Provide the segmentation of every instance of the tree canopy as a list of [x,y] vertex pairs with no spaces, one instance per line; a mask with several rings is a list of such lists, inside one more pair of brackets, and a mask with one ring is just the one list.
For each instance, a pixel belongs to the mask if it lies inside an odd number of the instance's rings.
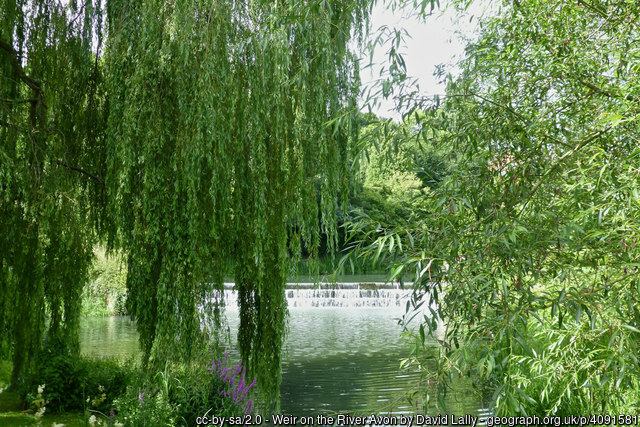
[[241,313],[239,346],[262,388],[276,397],[286,311],[284,287],[288,271],[286,260],[304,244],[312,253],[317,251],[320,229],[334,238],[337,203],[345,195],[349,141],[357,136],[356,99],[359,90],[357,61],[347,46],[352,30],[360,27],[366,11],[362,2],[179,2],[109,2],[109,37],[106,58],[110,110],[106,147],[109,164],[107,174],[108,209],[117,222],[112,238],[128,251],[128,283],[132,313],[139,322],[143,347],[148,357],[186,357],[200,343],[201,305],[212,308],[213,293],[222,289],[223,275],[232,260]]
[[[91,45],[94,36],[99,44],[99,18],[90,4],[82,9],[73,4],[66,8],[55,2],[31,3],[3,1],[0,8],[0,177],[0,350],[3,355],[12,354],[14,365],[12,381],[16,384],[31,367],[36,353],[40,349],[44,331],[48,329],[48,340],[65,341],[69,348],[77,350],[80,294],[87,276],[104,194],[104,181],[100,176],[104,161],[104,95],[101,83],[101,69]],[[45,317],[51,318],[45,329]]]
[[317,251],[321,231],[336,242],[335,219],[340,200],[346,200],[350,143],[358,134],[356,98],[359,92],[358,62],[347,44],[362,28],[371,4],[363,1],[203,2],[130,1],[124,0],[73,2],[43,1],[4,1],[0,7],[0,109],[0,174],[2,229],[0,292],[2,352],[13,353],[15,382],[19,380],[40,347],[47,315],[52,318],[48,334],[66,333],[71,348],[77,347],[78,304],[96,239],[106,238],[110,247],[127,251],[129,308],[138,325],[146,362],[153,364],[169,359],[185,360],[205,342],[221,300],[223,275],[233,265],[241,312],[240,351],[272,407],[277,407],[281,352],[287,311],[284,290],[288,258],[305,247],[312,254]]
[[435,303],[416,337],[422,343],[427,331],[435,332],[439,319],[447,323],[446,335],[438,336],[443,350],[433,363],[439,367],[441,385],[458,374],[471,377],[484,395],[489,391],[496,415],[624,412],[634,409],[640,377],[637,346],[640,321],[637,300],[640,290],[638,241],[640,237],[638,120],[640,109],[640,86],[636,77],[640,64],[637,46],[640,5],[626,1],[559,1],[515,0],[500,2],[493,17],[483,19],[477,41],[468,44],[460,78],[450,80],[444,100],[422,104],[432,106],[422,125],[423,140],[446,146],[458,158],[447,179],[419,201],[428,212],[418,223],[388,231],[383,228],[361,245],[366,254],[400,250],[403,257],[393,274],[409,270],[416,273],[416,304]]

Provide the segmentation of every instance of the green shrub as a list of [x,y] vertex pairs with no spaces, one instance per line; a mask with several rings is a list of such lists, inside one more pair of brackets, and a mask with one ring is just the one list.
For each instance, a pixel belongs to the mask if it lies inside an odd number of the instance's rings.
[[245,372],[240,364],[228,367],[228,360],[226,356],[223,360],[213,361],[206,364],[201,364],[166,366],[165,370],[150,378],[141,371],[138,376],[128,387],[125,395],[115,402],[116,415],[114,420],[127,425],[145,426],[150,425],[194,425],[198,417],[215,415],[221,417],[241,417],[251,412],[253,403],[248,394],[255,382],[248,384],[245,380]]
[[154,426],[161,425],[193,425],[197,417],[212,415],[228,417],[240,417],[250,413],[253,405],[249,393],[255,382],[248,384],[245,380],[245,372],[241,364],[229,366],[227,357],[221,360],[183,365],[167,365],[163,371],[151,376],[144,369],[131,367],[130,363],[124,365],[116,359],[103,358],[99,359],[74,356],[60,343],[51,343],[38,356],[36,369],[27,379],[21,391],[23,399],[34,412],[51,414],[76,411],[101,417],[110,425]]
[[0,360],[0,388],[6,387],[9,384],[10,380],[12,367],[12,363],[10,361],[6,360]]
[[114,405],[116,413],[115,417],[115,421],[127,426],[172,426],[176,425],[176,410],[169,400],[167,395],[155,388],[153,382],[135,381],[127,387],[126,393],[115,401]]
[[99,359],[81,357],[72,355],[60,345],[53,344],[49,346],[40,353],[35,370],[28,378],[22,391],[22,397],[31,407],[36,399],[38,387],[44,385],[42,397],[47,403],[47,412],[52,413],[90,409],[100,411],[108,411],[114,398],[124,393],[130,376],[130,369],[116,359],[105,358]]
[[126,285],[126,265],[122,256],[118,255],[114,255],[106,256],[104,249],[96,249],[94,252],[96,256],[91,274],[91,279],[83,294],[83,315],[93,317],[112,315],[123,315],[128,314],[126,307],[127,292]]
[[207,414],[228,417],[235,417],[242,416],[251,412],[253,403],[248,394],[255,382],[247,383],[245,379],[245,371],[241,363],[229,367],[226,353],[224,360],[211,361],[204,366],[193,366],[182,372],[182,387],[175,389],[171,397],[173,401],[177,403],[180,408],[179,413],[181,419],[187,423],[191,423],[198,417]]
[[111,409],[113,400],[119,396],[123,395],[131,378],[131,369],[129,365],[123,366],[119,360],[114,358],[107,358],[95,359],[81,358],[79,370],[83,375],[84,379],[83,389],[86,408],[92,410],[96,410],[105,413]]

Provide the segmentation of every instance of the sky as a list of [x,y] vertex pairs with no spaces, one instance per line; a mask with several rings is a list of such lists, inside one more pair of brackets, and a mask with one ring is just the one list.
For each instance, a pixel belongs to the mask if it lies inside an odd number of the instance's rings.
[[[455,62],[463,55],[465,45],[463,38],[473,37],[477,21],[476,17],[485,13],[482,0],[473,3],[465,13],[461,16],[452,8],[436,10],[424,22],[414,17],[407,17],[407,12],[387,10],[382,4],[376,5],[371,18],[371,30],[373,34],[383,25],[390,27],[403,28],[409,33],[410,37],[406,39],[406,44],[401,51],[404,55],[408,77],[416,77],[421,95],[427,95],[444,94],[445,86],[434,75],[437,65],[445,64],[447,71],[456,74]],[[374,58],[374,67],[362,69],[369,61],[368,57],[362,59],[361,66],[361,77],[363,85],[368,85],[378,79],[381,67],[385,63],[388,46],[382,46],[377,49]],[[381,102],[381,105],[372,111],[381,116],[399,119],[400,114],[393,111],[393,102],[389,100]],[[447,0],[439,2],[444,6]]]

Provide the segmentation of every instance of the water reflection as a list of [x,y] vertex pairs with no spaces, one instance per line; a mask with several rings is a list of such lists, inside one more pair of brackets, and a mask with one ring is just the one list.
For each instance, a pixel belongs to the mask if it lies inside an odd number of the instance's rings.
[[125,359],[140,353],[138,342],[138,334],[136,328],[136,324],[127,316],[113,316],[111,317],[87,318],[82,320],[80,331],[80,347],[81,353],[92,356],[113,356]]
[[[281,400],[282,412],[298,416],[314,416],[318,414],[361,413],[368,415],[372,413],[412,414],[416,411],[415,404],[410,405],[406,395],[416,389],[426,390],[417,373],[399,370],[400,360],[407,355],[407,350],[401,339],[401,328],[396,320],[404,314],[402,308],[363,308],[353,309],[325,308],[291,308],[288,324],[288,333],[284,349]],[[138,336],[134,323],[127,317],[84,319],[81,331],[81,351],[86,354],[101,356],[110,355],[126,358],[138,353]],[[456,414],[477,414],[481,406],[465,385],[459,385],[460,391],[448,399],[449,411]],[[239,322],[237,310],[229,309],[226,314],[231,332],[231,352],[237,359],[237,347],[235,339]]]

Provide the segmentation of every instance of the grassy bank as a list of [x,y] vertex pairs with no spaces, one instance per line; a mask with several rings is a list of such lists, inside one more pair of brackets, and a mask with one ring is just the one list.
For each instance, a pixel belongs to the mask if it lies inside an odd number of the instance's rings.
[[7,361],[0,361],[0,426],[103,426],[116,427],[146,425],[185,426],[195,424],[197,418],[207,413],[228,417],[241,417],[255,410],[252,398],[254,382],[245,377],[241,365],[235,365],[225,357],[212,358],[203,353],[194,362],[187,364],[165,364],[162,369],[142,368],[130,361],[125,362],[111,358],[91,358],[72,355],[58,347],[52,346],[41,352],[36,368],[25,381],[13,391],[4,390],[8,383],[12,365]]
[[45,412],[43,416],[39,417],[35,415],[36,410],[30,410],[28,406],[21,398],[18,392],[7,391],[12,365],[10,361],[0,361],[0,425],[8,427],[28,426],[32,425],[53,426],[59,426],[63,425],[68,427],[83,426],[89,425],[87,417],[80,413],[57,414],[53,415]]

